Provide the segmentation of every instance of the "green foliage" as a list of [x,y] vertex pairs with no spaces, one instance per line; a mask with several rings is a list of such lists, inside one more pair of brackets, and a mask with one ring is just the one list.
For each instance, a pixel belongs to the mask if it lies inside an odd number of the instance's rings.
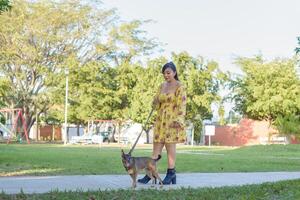
[[[101,40],[105,42],[95,44],[95,55],[90,56],[94,59],[88,59],[85,63],[81,64],[75,60],[69,64],[70,70],[69,92],[70,96],[69,100],[70,104],[69,109],[70,111],[68,115],[70,122],[77,123],[84,123],[91,119],[117,119],[122,120],[129,119],[132,100],[133,89],[136,85],[137,79],[141,67],[135,64],[139,57],[150,54],[152,50],[156,48],[158,44],[155,39],[148,39],[140,28],[144,22],[136,20],[135,21],[122,23],[116,25],[112,22],[106,39]],[[62,119],[62,105],[59,109],[51,110],[51,115]],[[60,93],[57,94],[57,103],[62,102]]]
[[239,58],[237,62],[243,70],[244,76],[235,78],[231,83],[232,91],[232,97],[235,101],[236,105],[235,110],[253,119],[265,119],[271,122],[275,120],[280,115],[300,114],[300,85],[297,77],[295,68],[297,62],[293,59],[286,60],[282,59],[276,59],[270,62],[264,62],[262,58],[259,56],[255,58]]
[[[86,53],[81,49],[87,46],[91,41],[86,42],[92,24],[93,26],[106,21],[110,14],[92,12],[91,8],[87,6],[83,6],[76,1],[62,1],[58,3],[54,1],[23,1],[15,0],[11,12],[2,13],[0,20],[0,59],[0,71],[10,82],[10,90],[4,95],[6,104],[12,108],[16,107],[23,108],[26,118],[27,126],[30,128],[36,119],[36,115],[44,114],[54,104],[55,100],[53,97],[56,93],[60,92],[64,75],[64,68],[67,63],[69,57],[79,57],[81,53]],[[96,18],[99,23],[94,23]]]
[[[145,123],[151,109],[152,102],[154,97],[157,93],[160,85],[163,81],[163,77],[161,74],[161,70],[162,66],[166,63],[166,59],[161,57],[161,58],[156,59],[148,61],[147,66],[143,68],[136,68],[136,79],[137,77],[136,85],[132,91],[132,96],[130,97],[131,105],[129,111],[129,118],[137,122],[141,123]],[[149,124],[154,124],[155,115],[153,115]]]
[[300,133],[300,116],[292,115],[287,115],[285,116],[278,116],[275,121],[274,124],[277,128],[281,134],[294,134],[299,135]]
[[127,63],[128,62],[123,62],[121,65],[116,68],[117,72],[117,74],[116,79],[115,77],[117,87],[113,94],[117,99],[118,97],[119,101],[115,106],[111,108],[114,112],[114,118],[117,119],[124,120],[129,119],[129,110],[131,107],[132,101],[131,101],[133,93],[133,88],[136,86],[137,82],[137,76],[140,75],[136,72],[140,70],[140,66],[135,65]]
[[6,78],[8,77],[1,77],[0,80],[0,107],[4,107],[8,106],[6,100],[7,97],[6,96],[11,89],[12,89],[11,86],[10,81]]
[[0,14],[4,11],[6,11],[11,8],[10,1],[8,0],[0,0]]
[[90,119],[102,118],[101,119],[121,118],[130,105],[129,99],[131,90],[135,84],[134,72],[130,72],[134,68],[129,64],[139,56],[149,54],[153,48],[157,47],[156,39],[149,39],[143,36],[144,32],[139,29],[144,22],[136,21],[123,23],[117,22],[118,18],[113,10],[107,10],[93,7],[87,2],[83,5],[81,1],[72,1],[68,0],[60,1],[49,0],[39,1],[26,1],[16,0],[10,13],[3,13],[0,20],[0,48],[0,70],[3,75],[8,78],[2,81],[9,80],[8,87],[3,87],[1,93],[2,101],[9,107],[21,107],[28,114],[26,119],[29,129],[35,120],[36,114],[48,122],[58,123],[63,120],[65,85],[65,78],[64,69],[69,68],[69,121],[73,123],[82,123]]

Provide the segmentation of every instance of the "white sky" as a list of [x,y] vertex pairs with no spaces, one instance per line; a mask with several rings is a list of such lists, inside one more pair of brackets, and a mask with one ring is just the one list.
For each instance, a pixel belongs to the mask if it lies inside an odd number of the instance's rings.
[[106,8],[117,8],[119,14],[121,19],[128,20],[138,19],[142,20],[151,19],[157,22],[144,26],[150,37],[157,37],[160,42],[168,44],[164,47],[165,51],[162,54],[170,59],[170,52],[179,52],[185,50],[193,56],[201,55],[208,59],[212,59],[218,62],[223,71],[227,70],[236,72],[240,72],[232,63],[237,56],[252,56],[261,53],[265,58],[270,59],[277,57],[292,57],[297,43],[296,37],[300,35],[300,0],[186,0],[184,1],[175,0],[102,0]]

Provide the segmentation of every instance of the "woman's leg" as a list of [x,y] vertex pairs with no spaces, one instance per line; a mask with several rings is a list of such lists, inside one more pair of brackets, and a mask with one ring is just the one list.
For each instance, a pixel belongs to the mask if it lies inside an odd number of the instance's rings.
[[153,143],[153,149],[152,158],[155,159],[159,156],[157,155],[161,155],[163,147],[164,147],[164,143]]
[[175,168],[176,156],[176,143],[172,143],[170,144],[165,144],[167,152],[168,162],[168,168],[171,169]]
[[167,152],[168,162],[168,167],[166,176],[163,181],[163,184],[166,185],[173,183],[171,184],[176,184],[176,172],[175,168],[176,156],[176,143],[172,143],[174,144],[165,144]]

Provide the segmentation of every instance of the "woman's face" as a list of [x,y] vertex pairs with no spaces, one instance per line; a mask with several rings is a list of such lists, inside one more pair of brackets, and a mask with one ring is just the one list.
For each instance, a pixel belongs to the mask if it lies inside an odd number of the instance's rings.
[[164,78],[167,82],[171,82],[172,81],[176,79],[174,78],[176,74],[176,72],[174,72],[171,68],[167,68],[163,73]]

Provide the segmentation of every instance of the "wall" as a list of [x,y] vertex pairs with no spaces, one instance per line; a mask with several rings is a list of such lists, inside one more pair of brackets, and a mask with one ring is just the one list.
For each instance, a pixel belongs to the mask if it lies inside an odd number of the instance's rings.
[[[62,136],[61,127],[53,125],[43,125],[39,127],[40,135],[40,140],[62,140]],[[53,136],[53,132],[54,134],[54,139]]]
[[[218,126],[215,127],[215,135],[211,137],[211,145],[236,146],[251,145],[267,143],[270,136],[277,134],[277,130],[276,130],[271,127],[269,127],[269,123],[266,121],[259,121],[248,119],[242,119],[239,124],[234,125]],[[293,144],[299,143],[295,137],[291,137],[289,142]],[[205,144],[208,145],[208,136],[205,136]]]

